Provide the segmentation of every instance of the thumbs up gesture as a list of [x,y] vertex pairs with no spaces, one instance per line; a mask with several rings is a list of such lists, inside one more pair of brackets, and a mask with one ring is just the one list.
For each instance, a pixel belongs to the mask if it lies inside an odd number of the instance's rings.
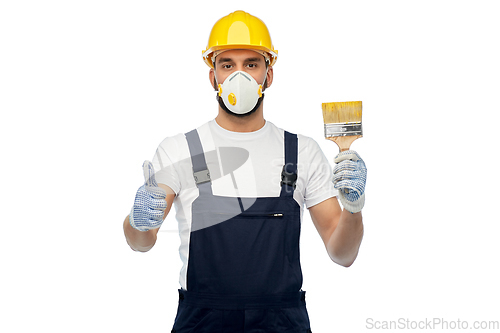
[[155,179],[155,174],[153,166],[150,161],[145,161],[143,164],[143,168],[145,183],[137,191],[133,207],[129,216],[129,220],[132,227],[140,231],[146,231],[160,227],[163,222],[163,218],[164,212],[167,206],[166,197],[166,191],[159,187]]

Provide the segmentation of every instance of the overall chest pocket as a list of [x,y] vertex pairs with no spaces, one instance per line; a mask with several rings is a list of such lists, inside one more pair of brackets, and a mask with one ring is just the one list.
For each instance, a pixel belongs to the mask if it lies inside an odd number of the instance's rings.
[[285,212],[250,212],[237,215],[223,217],[221,213],[203,213],[203,218],[207,219],[209,214],[217,215],[218,220],[224,221],[191,233],[190,252],[190,271],[196,272],[196,280],[199,285],[200,289],[222,288],[229,293],[251,293],[264,290],[273,285],[273,281],[277,281],[281,279],[288,269],[288,259],[292,250],[292,238],[290,230],[290,225]]

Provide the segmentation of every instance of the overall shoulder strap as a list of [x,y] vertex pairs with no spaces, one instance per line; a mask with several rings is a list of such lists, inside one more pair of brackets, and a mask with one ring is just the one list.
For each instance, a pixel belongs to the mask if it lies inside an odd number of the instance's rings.
[[193,168],[193,174],[195,182],[199,189],[201,194],[202,192],[212,194],[210,174],[206,162],[205,157],[199,136],[199,135],[196,129],[195,129],[185,134],[190,152]]
[[282,187],[280,196],[293,196],[293,192],[296,186],[297,176],[298,147],[298,140],[297,135],[284,131],[284,143],[285,159],[285,163],[283,167],[281,178],[281,187]]

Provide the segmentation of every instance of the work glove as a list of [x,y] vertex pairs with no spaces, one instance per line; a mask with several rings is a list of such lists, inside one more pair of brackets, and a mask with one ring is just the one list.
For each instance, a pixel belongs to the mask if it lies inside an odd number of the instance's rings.
[[345,209],[352,213],[356,213],[362,210],[365,200],[365,189],[367,170],[364,162],[361,158],[358,153],[352,150],[348,150],[340,153],[335,157],[334,161],[336,164],[333,171],[333,183],[335,188],[339,190],[339,198]]
[[132,227],[140,231],[146,231],[160,227],[163,222],[163,218],[164,212],[167,206],[166,197],[166,191],[159,187],[155,179],[155,174],[153,166],[150,161],[145,161],[143,164],[143,169],[145,181],[144,185],[139,188],[136,195],[133,207],[129,216],[129,220]]

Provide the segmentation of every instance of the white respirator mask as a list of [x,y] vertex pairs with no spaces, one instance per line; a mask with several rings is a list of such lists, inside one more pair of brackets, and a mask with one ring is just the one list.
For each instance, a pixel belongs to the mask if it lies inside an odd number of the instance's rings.
[[251,75],[243,71],[236,71],[226,78],[223,84],[218,84],[218,94],[229,111],[238,114],[245,114],[253,110],[257,104],[259,99],[263,96],[262,89],[262,85],[258,84]]

